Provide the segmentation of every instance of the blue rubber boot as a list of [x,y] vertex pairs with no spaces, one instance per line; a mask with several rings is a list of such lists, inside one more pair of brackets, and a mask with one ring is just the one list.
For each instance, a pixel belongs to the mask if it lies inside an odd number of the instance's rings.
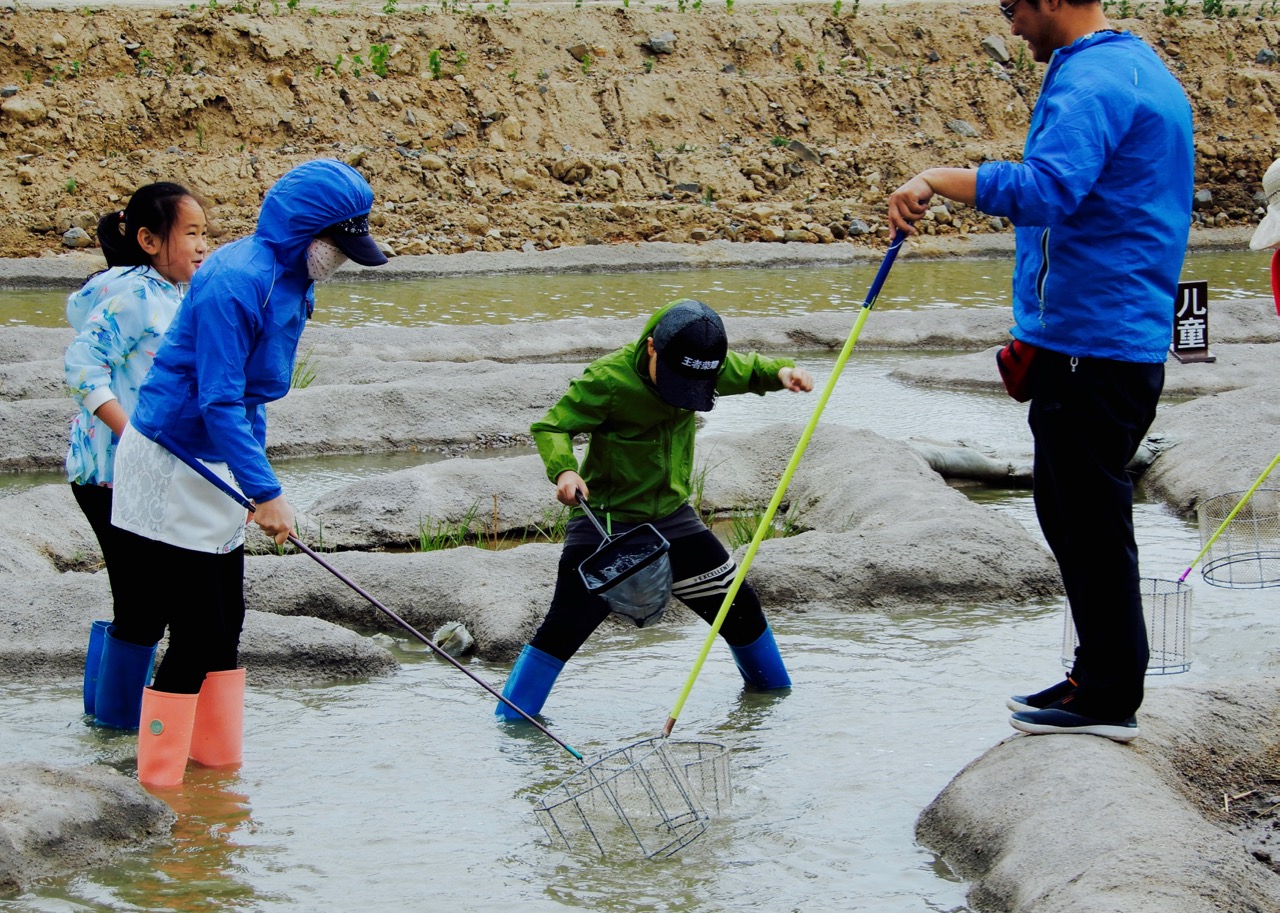
[[105,631],[95,699],[95,724],[122,729],[135,729],[139,726],[143,690],[150,682],[156,646],[137,645],[115,638],[112,633],[114,625]]
[[86,653],[83,683],[84,714],[93,715],[95,710],[97,682],[106,632],[111,623],[104,620],[95,620],[92,624]]
[[[540,713],[564,662],[526,643],[516,662],[503,690],[503,696],[532,716]],[[495,715],[504,721],[515,721],[524,719],[504,703],[500,702],[496,708]]]
[[781,658],[771,627],[766,626],[765,630],[756,641],[748,645],[730,647],[739,670],[748,685],[763,690],[790,688],[792,683]]

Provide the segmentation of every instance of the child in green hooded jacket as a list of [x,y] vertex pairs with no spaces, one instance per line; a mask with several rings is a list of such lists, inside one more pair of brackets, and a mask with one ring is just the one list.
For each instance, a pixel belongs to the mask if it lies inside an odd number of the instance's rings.
[[[722,320],[711,308],[690,298],[667,304],[649,319],[639,340],[593,362],[546,415],[530,428],[560,503],[575,507],[581,495],[616,537],[642,524],[652,524],[670,543],[673,595],[709,623],[715,618],[737,570],[734,560],[689,504],[692,482],[696,412],[712,410],[718,395],[813,390],[813,377],[789,358],[773,359],[730,352]],[[506,683],[503,695],[531,716],[540,712],[562,667],[612,611],[603,597],[588,592],[577,568],[601,546],[600,534],[579,510],[568,525],[551,607],[531,642],[525,645]],[[760,689],[790,688],[790,680],[755,590],[744,580],[720,630],[747,684]],[[590,434],[589,449],[580,467],[572,448],[575,435]],[[495,713],[505,720],[521,718],[501,702]]]

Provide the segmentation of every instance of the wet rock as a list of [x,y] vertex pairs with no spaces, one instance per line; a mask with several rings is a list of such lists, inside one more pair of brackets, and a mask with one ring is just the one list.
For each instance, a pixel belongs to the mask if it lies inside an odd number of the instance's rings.
[[165,802],[151,795],[136,781],[105,765],[65,769],[34,763],[23,763],[0,766],[0,893],[23,892],[36,880],[71,874],[90,867],[111,865],[128,853],[140,850],[167,836],[177,817]]
[[1275,63],[1277,59],[1277,54],[1271,49],[1265,47],[1259,50],[1255,58],[1256,63],[1264,65],[1270,65]]
[[[1198,768],[1240,767],[1250,758],[1264,758],[1274,744],[1280,699],[1275,678],[1254,679],[1209,690],[1173,687],[1150,690],[1140,714],[1143,737],[1137,751],[1097,737],[1015,737],[1006,740],[963,769],[917,819],[916,836],[922,845],[940,854],[960,877],[972,882],[967,897],[973,909],[1123,910],[1135,913],[1191,913],[1206,910],[1280,910],[1280,878],[1252,858],[1237,832],[1187,799],[1207,795],[1213,779],[1197,775]],[[1038,837],[1064,820],[1096,820],[1098,795],[1107,795],[1107,827],[1092,831],[1088,842],[1059,847],[1046,859]]]
[[[82,674],[87,633],[94,618],[110,617],[111,596],[105,573],[68,572],[39,578],[6,579],[8,606],[6,639],[0,645],[0,676],[13,682],[75,677]],[[306,616],[307,610],[292,603],[296,617],[260,612],[251,596],[239,652],[252,684],[311,684],[392,673],[399,666],[393,656],[358,633],[320,619]],[[252,567],[258,562],[284,562],[286,558],[249,558],[246,573],[246,588],[261,573]],[[277,609],[274,604],[262,604],[264,608]]]

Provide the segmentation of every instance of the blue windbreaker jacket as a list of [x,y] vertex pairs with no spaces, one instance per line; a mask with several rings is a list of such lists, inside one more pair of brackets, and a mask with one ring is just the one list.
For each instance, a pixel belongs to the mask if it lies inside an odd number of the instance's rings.
[[1191,108],[1179,84],[1151,48],[1132,34],[1107,31],[1085,36],[1053,53],[1031,121],[1022,163],[986,162],[978,169],[976,205],[985,212],[1010,218],[1016,226],[1017,253],[1013,285],[1014,337],[1068,355],[1147,363],[1164,362],[1171,341],[1175,299],[1188,238],[1194,187],[1194,157]]
[[270,188],[264,199],[254,234],[216,249],[193,277],[190,288],[141,388],[131,423],[140,433],[163,444],[166,435],[199,459],[226,462],[244,493],[256,501],[267,501],[281,494],[281,486],[267,461],[265,403],[283,398],[289,390],[298,341],[314,305],[313,284],[308,274],[306,251],[314,237],[332,224],[370,212],[374,196],[366,180],[350,166],[334,160],[316,160],[294,167]]

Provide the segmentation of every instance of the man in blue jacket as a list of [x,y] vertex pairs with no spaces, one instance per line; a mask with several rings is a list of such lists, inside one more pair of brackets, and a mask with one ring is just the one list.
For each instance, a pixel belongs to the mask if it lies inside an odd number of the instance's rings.
[[1015,344],[1026,370],[1029,422],[1035,439],[1034,496],[1041,529],[1059,565],[1080,642],[1070,676],[1041,692],[1010,698],[1011,724],[1025,733],[1088,733],[1126,742],[1136,736],[1148,651],[1132,517],[1132,482],[1125,470],[1154,417],[1172,331],[1174,302],[1189,231],[1194,171],[1191,112],[1185,93],[1152,49],[1132,34],[1111,29],[1097,0],[1004,0],[999,10],[1047,68],[1020,162],[987,162],[976,169],[927,168],[889,196],[889,224],[910,233],[935,194],[1008,218],[1018,227],[1013,296]]

